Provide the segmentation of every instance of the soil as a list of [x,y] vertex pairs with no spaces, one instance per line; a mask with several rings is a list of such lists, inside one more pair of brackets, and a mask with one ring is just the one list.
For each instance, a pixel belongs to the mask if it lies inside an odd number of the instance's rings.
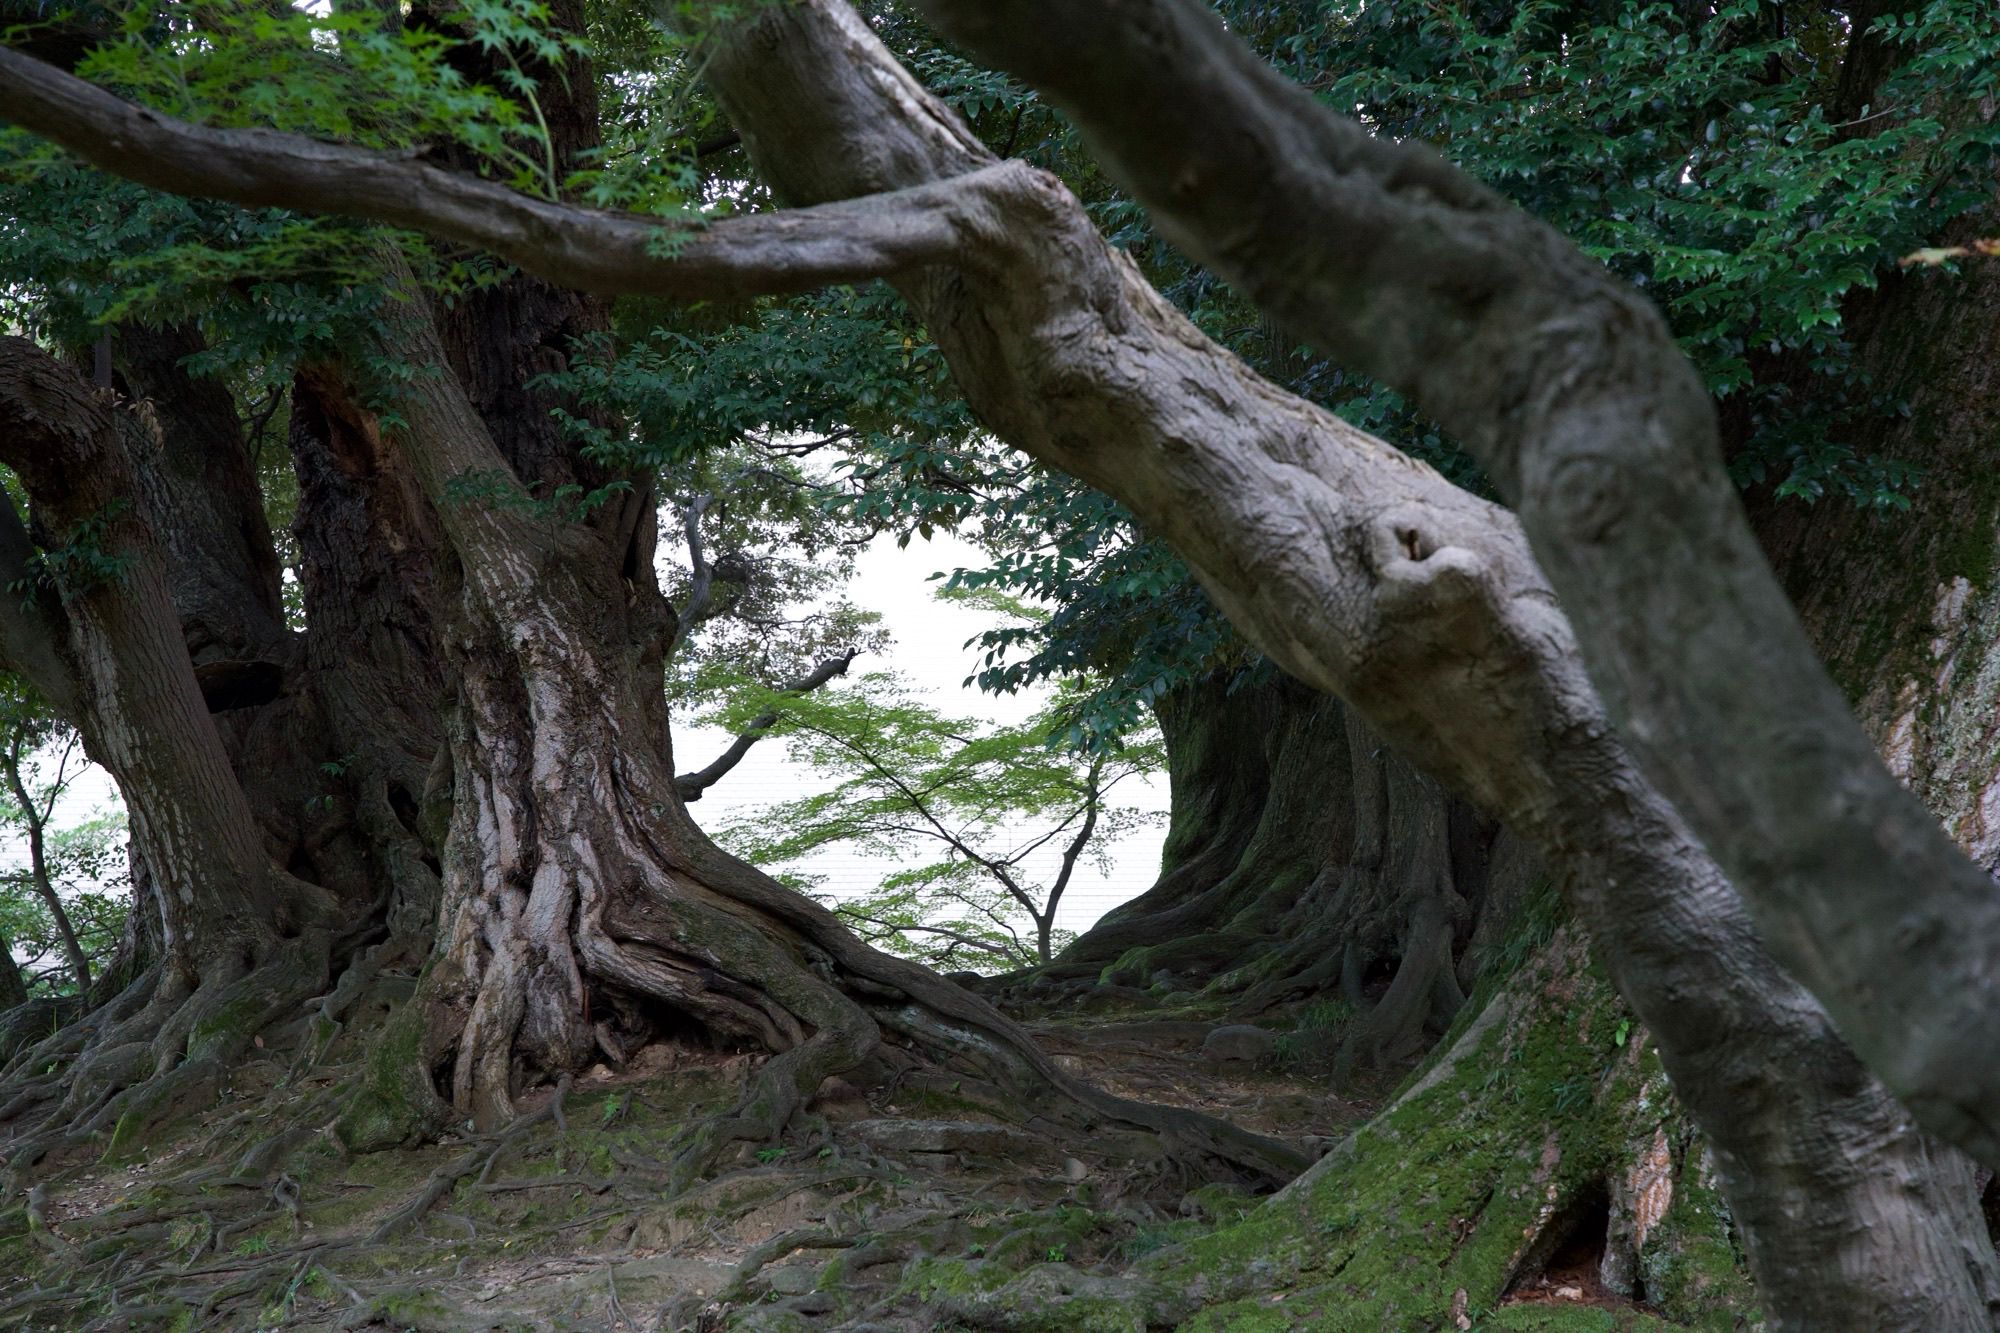
[[[753,1056],[670,1045],[649,1046],[620,1071],[598,1065],[567,1085],[521,1099],[522,1118],[500,1135],[356,1156],[344,1154],[329,1128],[362,1051],[350,1037],[319,1067],[296,1073],[275,1057],[242,1069],[221,1109],[148,1138],[125,1160],[49,1162],[33,1207],[0,1216],[0,1326],[33,1329],[541,1330],[928,1329],[937,1326],[908,1277],[924,1259],[939,1257],[1105,1272],[1240,1212],[1255,1201],[1218,1186],[1135,1171],[1113,1144],[1097,1155],[1000,1122],[936,1089],[860,1088],[832,1079],[781,1142],[749,1148],[710,1177],[676,1193],[665,1164],[678,1131],[702,1112],[731,1104],[753,1067]],[[1063,1065],[1124,1095],[1207,1111],[1319,1154],[1374,1111],[1385,1088],[1335,1090],[1294,1039],[1271,1068],[1211,1067],[1199,1053],[1217,1018],[1185,1011],[1023,1015],[1038,1041]],[[1571,1284],[1553,1266],[1512,1299],[1567,1301]]]

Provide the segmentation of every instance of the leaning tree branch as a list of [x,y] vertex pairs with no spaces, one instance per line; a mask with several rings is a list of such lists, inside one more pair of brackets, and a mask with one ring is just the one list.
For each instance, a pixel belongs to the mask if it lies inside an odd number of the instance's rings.
[[[1975,1326],[1985,1309],[1968,1285],[1962,1227],[1929,1146],[1836,1036],[1816,1004],[1768,958],[1728,881],[1626,753],[1580,665],[1571,630],[1511,515],[1457,491],[1431,470],[1256,377],[1182,319],[1099,234],[1056,180],[1018,167],[1005,177],[962,123],[895,64],[859,16],[836,0],[761,7],[719,43],[708,76],[761,172],[781,196],[802,204],[890,191],[984,191],[983,213],[967,209],[963,257],[899,279],[982,418],[1002,438],[1116,496],[1181,552],[1230,617],[1297,676],[1347,697],[1389,737],[1513,824],[1558,870],[1624,992],[1655,1034],[1677,1088],[1714,1145],[1765,1296],[1781,1326]],[[1532,374],[1505,421],[1547,425],[1552,405]],[[1871,1232],[1925,1239],[1859,1254],[1831,1239]],[[1531,329],[1529,342],[1624,333],[1561,322]],[[1148,60],[1152,32],[1137,28],[1108,71]],[[1400,327],[1382,292],[1354,288],[1392,340]],[[1968,1057],[1953,1080],[2000,1085],[2000,1068]],[[1245,235],[1270,215],[1264,180],[1243,205]],[[1490,222],[1476,214],[1419,217],[1420,230]],[[1675,537],[1639,523],[1654,539],[1647,567],[1660,569]],[[1602,472],[1573,468],[1586,514]],[[761,889],[755,900],[783,919],[801,908]],[[1570,385],[1586,410],[1606,387],[1585,377]],[[1049,25],[1101,6],[1047,7]],[[1691,643],[1706,637],[1699,616],[1677,626]],[[1957,1022],[1970,1004],[1963,996],[1938,1011]],[[1517,371],[1513,348],[1482,349]],[[1344,238],[1374,261],[1368,235]],[[1205,101],[1183,87],[1181,112]],[[1686,660],[1677,642],[1659,660]]]
[[703,492],[691,498],[682,511],[682,522],[690,568],[690,585],[688,594],[682,605],[676,609],[673,636],[668,650],[669,656],[684,643],[694,626],[710,616],[715,569],[707,557],[700,522],[715,498],[712,492]]
[[[1400,748],[1504,819],[1544,855],[1585,920],[1615,979],[1654,1034],[1677,1090],[1713,1144],[1768,1307],[1782,1327],[1908,1322],[1909,1246],[1836,1249],[1799,1218],[1840,1216],[1848,1234],[1921,1233],[1928,1320],[1977,1326],[1987,1315],[1966,1255],[1973,1227],[1931,1145],[1841,1041],[1817,1004],[1767,955],[1732,886],[1624,749],[1578,656],[1571,628],[1511,513],[1467,495],[1425,466],[1259,378],[1199,333],[1096,233],[1076,200],[1053,178],[1032,177],[1009,203],[1013,224],[994,231],[977,263],[897,280],[983,422],[999,437],[1115,496],[1186,559],[1226,615],[1297,677],[1343,696]],[[747,18],[711,60],[708,79],[775,193],[795,204],[979,171],[992,160],[963,125],[893,61],[859,15],[837,0],[800,0]],[[1106,75],[1152,57],[1140,40],[1107,61]]]
[[492,252],[551,282],[594,292],[648,294],[679,299],[730,299],[804,291],[842,282],[861,281],[944,260],[958,252],[965,208],[986,184],[1001,185],[1024,169],[1000,163],[987,179],[953,182],[814,208],[709,221],[665,219],[583,208],[540,199],[424,161],[422,151],[374,152],[284,133],[203,127],[127,101],[19,51],[0,47],[0,118],[55,142],[109,173],[167,192],[226,200],[240,205],[337,214],[421,230]]
[[1100,159],[1152,209],[1166,234],[1312,343],[1403,392],[1466,444],[1514,502],[1534,550],[1575,625],[1581,653],[1642,764],[1730,874],[1778,959],[1808,985],[1868,1062],[1929,1128],[2000,1164],[2000,923],[1991,877],[1960,854],[1927,809],[1889,773],[1816,656],[1754,540],[1721,462],[1712,402],[1655,308],[1551,229],[1454,168],[1422,144],[1375,139],[1275,73],[1195,0],[920,0],[920,7],[954,37],[1047,93],[1079,123]]
[[[677,775],[674,781],[682,802],[690,802],[700,799],[704,792],[735,768],[756,744],[765,737],[781,718],[777,710],[769,710],[756,716],[717,759],[702,769]],[[860,650],[852,649],[844,654],[826,659],[809,672],[784,686],[782,692],[791,695],[810,693],[845,673]]]

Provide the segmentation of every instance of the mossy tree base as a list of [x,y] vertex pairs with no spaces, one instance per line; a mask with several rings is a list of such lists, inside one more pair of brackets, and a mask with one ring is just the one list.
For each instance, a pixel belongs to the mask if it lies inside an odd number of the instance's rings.
[[1389,1107],[1286,1190],[1236,1220],[1142,1259],[1118,1275],[1081,1274],[1054,1264],[1017,1276],[981,1260],[928,1263],[911,1272],[910,1293],[945,1317],[993,1329],[1378,1329],[1739,1327],[1739,1318],[1754,1318],[1755,1300],[1701,1145],[1674,1102],[1649,1043],[1570,929],[1561,929],[1481,1004]]

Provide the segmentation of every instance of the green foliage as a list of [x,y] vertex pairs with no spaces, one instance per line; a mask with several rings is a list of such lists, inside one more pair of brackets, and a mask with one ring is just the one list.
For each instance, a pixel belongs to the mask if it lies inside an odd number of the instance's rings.
[[785,870],[803,887],[815,882],[799,868],[816,854],[836,847],[897,864],[874,891],[856,900],[828,900],[859,934],[886,949],[936,965],[990,971],[1022,967],[1044,960],[1067,939],[1052,926],[1055,910],[1078,864],[1106,865],[1111,845],[1155,816],[1112,800],[1117,785],[1162,763],[1158,742],[1146,738],[1110,753],[1083,756],[1048,744],[1065,702],[1022,725],[1004,726],[945,715],[921,702],[893,676],[878,672],[841,687],[796,697],[740,684],[708,719],[738,730],[761,713],[777,712],[792,755],[834,784],[809,796],[767,807],[723,832],[725,844],[759,865]]
[[[127,914],[125,828],[123,813],[96,813],[68,825],[56,824],[57,803],[90,766],[82,754],[78,735],[17,677],[0,673],[0,763],[9,773],[0,780],[0,834],[10,845],[0,864],[0,949],[10,949],[29,994],[75,994],[80,983],[62,933],[65,925],[75,934],[86,966],[93,974],[116,953]],[[37,883],[31,836],[40,834],[42,884]]]
[[[584,47],[579,37],[552,28],[548,8],[537,0],[465,0],[427,22],[405,21],[395,10],[374,6],[271,7],[231,0],[178,0],[170,5],[138,5],[121,12],[117,36],[94,47],[77,66],[79,76],[179,116],[223,127],[272,127],[384,150],[450,142],[462,146],[485,171],[519,188],[553,197],[560,185],[529,62],[557,71]],[[499,88],[462,74],[457,56],[467,48],[488,54]]]
[[1841,71],[1854,39],[1846,17],[1818,5],[1737,0],[1707,7],[1539,2],[1494,11],[1478,5],[1401,8],[1336,3],[1326,26],[1270,35],[1270,50],[1332,105],[1359,112],[1378,132],[1437,143],[1452,159],[1557,227],[1611,269],[1653,296],[1724,408],[1738,479],[1807,500],[1834,493],[1865,506],[1900,506],[1913,477],[1907,467],[1863,454],[1855,442],[1867,422],[1897,407],[1855,382],[1842,302],[1875,285],[1888,263],[1983,198],[2000,145],[2000,127],[1970,110],[2000,89],[2000,34],[1982,0],[1938,0],[1874,20],[1866,39],[1882,44],[1889,72],[1859,105],[1846,105]]
[[[2000,124],[1974,114],[2000,88],[2000,38],[1985,0],[1934,0],[1873,22],[1887,75],[1853,107],[1840,73],[1854,38],[1846,17],[1822,6],[1742,0],[1706,7],[1610,3],[1365,5],[1352,0],[1225,0],[1217,6],[1236,31],[1329,104],[1396,138],[1423,139],[1557,227],[1658,302],[1721,402],[1731,466],[1740,483],[1806,502],[1829,496],[1867,508],[1902,509],[1919,477],[1912,464],[1869,453],[1868,434],[1903,408],[1854,374],[1845,305],[1888,267],[1982,198],[2000,151]],[[1109,501],[1032,472],[991,484],[975,473],[926,490],[891,472],[891,493],[865,502],[899,522],[964,520],[993,554],[988,567],[952,574],[953,585],[1007,589],[1055,608],[1042,624],[987,633],[980,685],[1003,691],[1088,668],[1101,680],[1079,739],[1113,737],[1165,689],[1196,674],[1255,663],[1175,560]],[[1486,484],[1468,458],[1395,395],[1295,344],[1226,286],[1162,242],[1139,206],[1106,181],[1065,123],[1030,92],[943,49],[922,25],[893,12],[881,21],[885,38],[992,146],[1062,174],[1107,233],[1198,326],[1268,377],[1419,456],[1475,490]]]
[[120,496],[73,525],[65,542],[36,550],[28,557],[28,575],[10,584],[7,591],[28,600],[37,590],[46,589],[65,599],[79,597],[99,587],[120,582],[128,575],[133,558],[130,552],[114,548],[110,539],[112,526],[130,507],[130,501]]

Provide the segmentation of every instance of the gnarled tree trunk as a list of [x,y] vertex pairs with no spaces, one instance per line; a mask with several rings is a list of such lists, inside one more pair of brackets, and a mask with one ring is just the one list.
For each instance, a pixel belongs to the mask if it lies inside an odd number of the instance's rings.
[[[1615,740],[1560,614],[1513,521],[1380,444],[1266,386],[1196,333],[1103,244],[1066,191],[1046,180],[1014,201],[1019,213],[967,224],[979,241],[962,267],[926,271],[899,284],[937,339],[967,397],[996,433],[1113,494],[1176,547],[1236,624],[1300,678],[1338,692],[1413,756],[1513,827],[1557,872],[1621,989],[1653,1031],[1674,1083],[1712,1144],[1759,1283],[1782,1327],[1987,1325],[2000,1284],[1961,1163],[1944,1163],[1846,1048],[1818,1006],[1770,960],[1731,886]],[[748,21],[718,50],[709,74],[760,169],[784,198],[801,204],[915,185],[984,168],[987,153],[890,60],[857,16],[832,0],[814,0]]]
[[[459,571],[447,642],[455,690],[451,723],[452,813],[443,853],[443,912],[439,944],[416,1000],[383,1041],[370,1083],[342,1120],[348,1142],[365,1147],[435,1132],[449,1116],[487,1127],[506,1122],[520,1093],[693,1021],[711,1037],[771,1051],[742,1106],[692,1138],[684,1162],[693,1169],[733,1142],[774,1137],[832,1073],[949,1064],[992,1085],[995,1109],[1089,1131],[1166,1140],[1166,1150],[1251,1180],[1278,1181],[1300,1164],[1287,1149],[1198,1116],[1125,1102],[1072,1081],[988,1004],[926,971],[861,946],[828,912],[716,849],[689,821],[675,785],[664,715],[661,664],[671,618],[653,580],[651,507],[632,495],[578,524],[525,503],[472,504],[452,499],[452,480],[469,475],[518,477],[452,375],[418,376],[397,410],[409,424],[400,442],[438,511]],[[413,302],[399,313],[394,342],[416,364],[443,366],[446,350]]]
[[[56,1141],[118,1124],[134,1129],[163,1107],[213,1087],[266,1022],[285,1016],[323,983],[329,902],[324,894],[272,865],[197,682],[168,582],[172,567],[138,477],[161,441],[154,423],[23,339],[0,342],[0,449],[29,492],[43,557],[33,560],[10,506],[0,520],[15,525],[13,579],[33,589],[7,634],[6,654],[80,728],[88,753],[116,779],[126,803],[135,848],[147,869],[160,919],[160,963],[99,1014],[101,1030],[65,1032],[15,1058],[6,1111],[11,1116],[60,1096],[60,1104],[31,1143],[10,1155],[17,1169]],[[87,1039],[94,1043],[90,1057],[58,1076],[41,1073],[46,1059]]]
[[1514,905],[1537,874],[1530,858],[1495,842],[1503,836],[1471,807],[1396,755],[1351,709],[1280,675],[1262,683],[1237,687],[1219,678],[1180,688],[1156,706],[1168,752],[1171,816],[1160,879],[1151,890],[1109,912],[1038,976],[1197,990],[1232,999],[1232,1014],[1243,1019],[1312,996],[1338,996],[1362,1015],[1349,1031],[1341,1063],[1345,1068],[1405,1065],[1449,1027]]

